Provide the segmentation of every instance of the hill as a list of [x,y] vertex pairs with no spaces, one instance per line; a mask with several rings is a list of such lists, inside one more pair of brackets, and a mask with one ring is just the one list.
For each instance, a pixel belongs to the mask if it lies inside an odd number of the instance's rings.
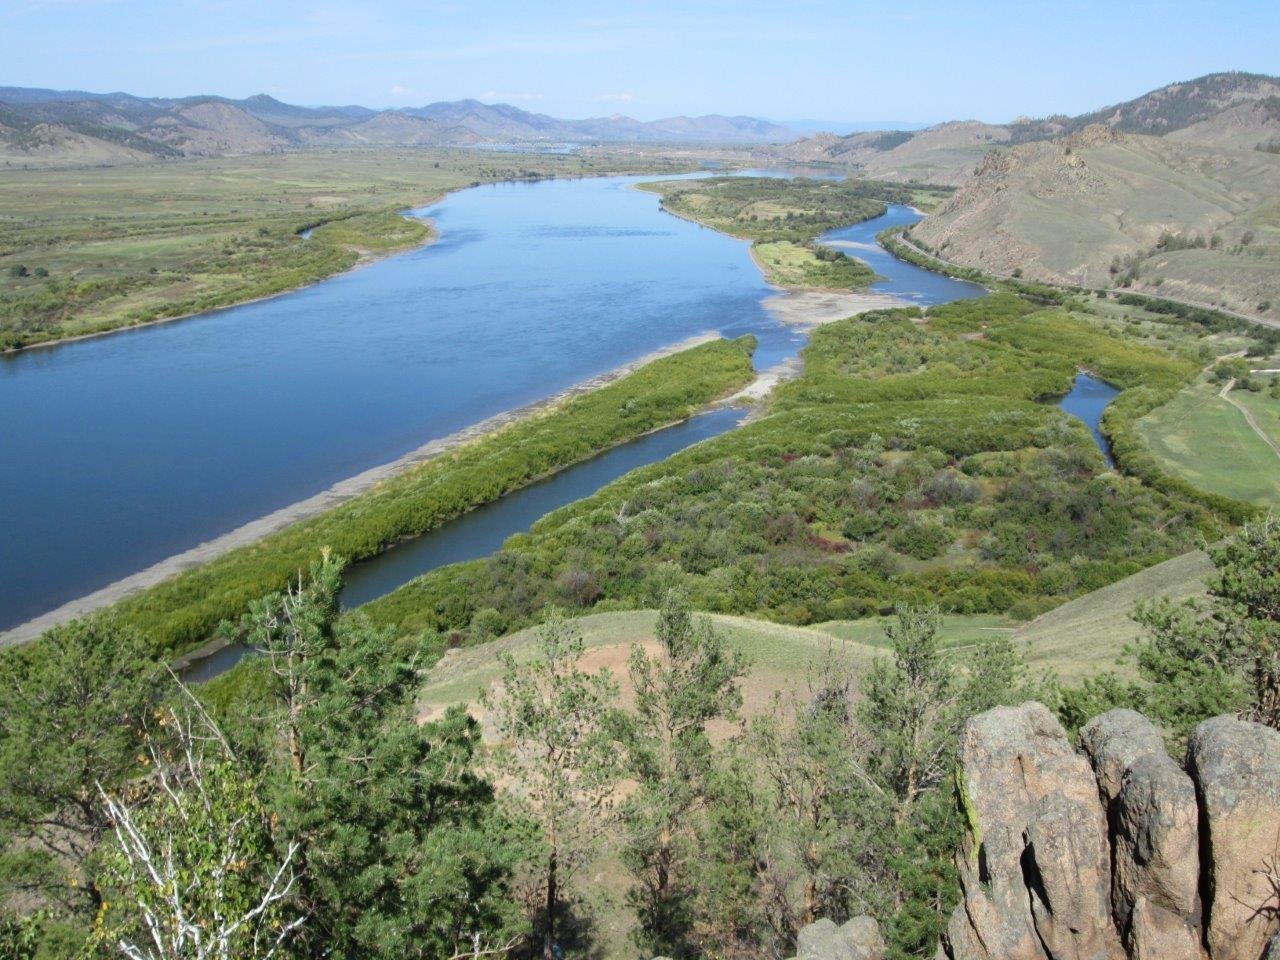
[[124,93],[97,93],[0,86],[0,160],[42,164],[115,162],[184,156],[216,156],[275,152],[306,147],[463,145],[553,142],[608,142],[753,143],[791,139],[795,131],[771,121],[741,116],[674,117],[645,122],[622,116],[569,120],[528,112],[507,104],[487,104],[474,100],[433,103],[424,106],[380,111],[358,106],[307,107],[287,104],[262,93],[242,100],[213,96],[177,98],[143,98]]
[[896,130],[860,132],[838,137],[823,133],[779,147],[763,148],[760,153],[768,158],[804,162],[827,162],[860,167],[866,175],[893,180],[913,180],[952,185],[963,183],[987,153],[1002,146],[1044,141],[1079,132],[1098,124],[1119,132],[1168,137],[1184,142],[1244,149],[1267,148],[1280,142],[1280,79],[1241,72],[1223,72],[1165,86],[1134,99],[1074,117],[1021,118],[1002,124],[965,121],[943,123],[915,132]]
[[1006,275],[1017,269],[1029,279],[1094,287],[1128,287],[1253,315],[1276,317],[1280,289],[1280,156],[1262,149],[1201,145],[1194,138],[1214,124],[1229,125],[1241,115],[1239,105],[1211,120],[1199,120],[1166,137],[1124,133],[1099,123],[1051,141],[1024,143],[988,155],[951,198],[911,233],[919,243],[962,265]]

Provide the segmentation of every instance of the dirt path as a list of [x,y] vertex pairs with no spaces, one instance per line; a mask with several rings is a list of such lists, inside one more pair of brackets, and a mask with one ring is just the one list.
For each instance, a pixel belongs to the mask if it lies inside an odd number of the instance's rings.
[[1226,383],[1218,396],[1233,406],[1242,413],[1247,423],[1259,438],[1280,458],[1280,445],[1259,426],[1250,410],[1229,395],[1236,382],[1234,378]]

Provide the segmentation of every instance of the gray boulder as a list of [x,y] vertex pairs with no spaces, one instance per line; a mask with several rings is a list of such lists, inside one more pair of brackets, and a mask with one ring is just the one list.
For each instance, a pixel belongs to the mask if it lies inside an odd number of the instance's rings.
[[1280,743],[1280,733],[1262,725],[1223,716],[1199,724],[1191,735],[1188,748],[1188,766],[1199,800],[1208,895],[1206,940],[1212,960],[1259,960],[1280,925]]
[[1112,909],[1131,960],[1200,960],[1204,955],[1200,934],[1198,816],[1195,789],[1190,777],[1168,756],[1158,729],[1143,716],[1131,710],[1113,710],[1094,719],[1080,733],[1080,743],[1092,761],[1101,797],[1107,811],[1113,854]]
[[863,915],[853,918],[839,926],[829,919],[820,919],[800,930],[797,939],[797,951],[796,960],[884,960],[886,948],[877,923],[872,917]]
[[1111,918],[1110,852],[1106,824],[1093,772],[1087,760],[1075,752],[1054,715],[1040,703],[1027,703],[1017,707],[996,708],[969,720],[963,737],[961,801],[968,824],[959,859],[963,898],[948,927],[944,950],[955,960],[1111,960],[1125,955]]

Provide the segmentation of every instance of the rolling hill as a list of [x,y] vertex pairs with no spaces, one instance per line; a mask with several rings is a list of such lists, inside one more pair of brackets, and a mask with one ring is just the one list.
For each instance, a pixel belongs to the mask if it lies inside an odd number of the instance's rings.
[[1021,118],[999,125],[974,120],[945,122],[919,131],[871,131],[840,136],[820,134],[778,147],[761,148],[761,154],[771,159],[834,163],[856,167],[869,176],[895,180],[913,180],[957,186],[965,181],[989,151],[1006,146],[1049,140],[1101,125],[1122,133],[1166,137],[1187,143],[1248,149],[1280,145],[1280,80],[1274,77],[1228,71],[1168,85],[1134,99],[1074,117]]
[[311,147],[392,146],[455,146],[543,142],[754,143],[792,139],[796,132],[785,126],[755,117],[682,116],[644,122],[620,115],[569,121],[503,104],[487,104],[474,100],[433,103],[420,107],[378,111],[358,106],[303,107],[284,103],[262,93],[239,101],[215,96],[176,98],[143,98],[129,94],[0,87],[0,160],[42,163],[96,163],[180,157],[267,153]]
[[[1274,320],[1280,312],[1280,154],[1226,144],[1209,146],[1187,137],[1128,134],[1102,124],[1054,140],[1021,144],[986,156],[976,171],[931,217],[913,229],[913,238],[957,263],[1004,276],[1018,270],[1029,279],[1099,288],[1126,287]],[[1184,134],[1224,120],[1220,113],[1215,120],[1202,120],[1179,130]]]

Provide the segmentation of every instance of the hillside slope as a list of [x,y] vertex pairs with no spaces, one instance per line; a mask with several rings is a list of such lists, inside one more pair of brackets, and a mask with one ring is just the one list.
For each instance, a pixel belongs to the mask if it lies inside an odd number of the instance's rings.
[[1187,143],[1252,150],[1280,144],[1280,79],[1262,75],[1228,72],[1170,84],[1129,101],[1073,117],[1020,118],[1002,125],[972,121],[942,123],[920,131],[874,131],[838,136],[820,134],[778,147],[759,148],[760,154],[770,159],[797,162],[825,162],[858,167],[868,176],[894,180],[912,180],[951,185],[962,184],[990,151],[1009,145],[1045,141],[1101,125],[1119,132],[1167,137]]
[[[1280,303],[1280,156],[1263,150],[1205,146],[1191,140],[1120,133],[1101,124],[1059,139],[1022,144],[988,156],[975,173],[934,215],[913,229],[913,238],[955,262],[1004,275],[1018,268],[1027,278],[1092,287],[1126,286],[1255,315],[1277,316],[1274,304]],[[1183,133],[1206,129],[1202,123],[1184,128]]]

